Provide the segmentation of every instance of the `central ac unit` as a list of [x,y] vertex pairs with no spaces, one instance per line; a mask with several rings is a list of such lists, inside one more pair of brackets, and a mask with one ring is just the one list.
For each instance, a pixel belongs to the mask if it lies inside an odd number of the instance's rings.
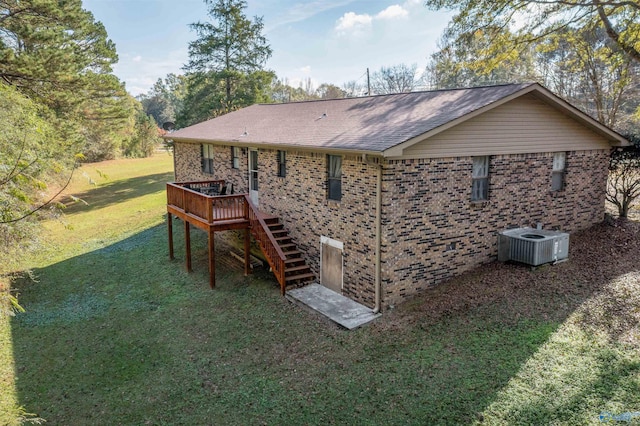
[[511,260],[534,266],[538,266],[547,263],[562,261],[568,258],[569,242],[569,234],[557,231],[553,231],[529,228],[518,228],[504,231],[499,233],[498,238],[498,260],[503,261]]

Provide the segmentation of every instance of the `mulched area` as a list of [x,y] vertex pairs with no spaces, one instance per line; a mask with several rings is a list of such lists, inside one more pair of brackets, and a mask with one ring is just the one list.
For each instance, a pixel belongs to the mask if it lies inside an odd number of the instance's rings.
[[610,328],[608,332],[637,345],[640,316],[640,223],[627,220],[610,220],[570,235],[569,261],[563,263],[539,267],[534,270],[523,264],[493,262],[439,285],[400,305],[388,315],[383,328],[404,328],[410,323],[418,323],[425,327],[450,318],[463,318],[469,310],[484,311],[504,324],[530,319],[562,322],[579,309],[591,309],[583,317],[606,323],[598,325]]

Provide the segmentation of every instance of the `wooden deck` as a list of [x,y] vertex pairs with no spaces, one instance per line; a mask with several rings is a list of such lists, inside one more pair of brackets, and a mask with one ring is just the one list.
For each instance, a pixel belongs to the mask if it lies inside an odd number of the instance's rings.
[[210,181],[167,183],[167,209],[169,248],[169,257],[174,260],[173,239],[173,215],[184,221],[185,231],[186,265],[188,271],[192,271],[190,227],[192,225],[208,233],[210,287],[215,288],[214,233],[220,231],[244,229],[245,274],[250,274],[250,233],[252,234],[263,252],[280,285],[283,296],[287,284],[303,282],[314,277],[306,263],[277,217],[266,215],[258,210],[251,202],[248,194],[224,195],[226,186],[224,180]]

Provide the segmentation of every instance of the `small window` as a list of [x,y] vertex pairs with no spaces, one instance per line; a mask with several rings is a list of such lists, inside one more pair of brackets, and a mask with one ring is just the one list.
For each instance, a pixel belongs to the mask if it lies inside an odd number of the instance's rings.
[[564,185],[566,168],[566,153],[562,152],[554,153],[553,159],[552,180],[552,191],[560,191],[564,189]]
[[286,152],[284,151],[277,151],[277,176],[280,177],[285,177],[286,175]]
[[238,147],[233,146],[231,148],[232,168],[235,169],[239,169],[240,159],[240,148]]
[[214,172],[213,164],[214,158],[214,145],[202,144],[201,147],[201,160],[202,172],[209,174],[213,174]]
[[327,156],[328,194],[327,192],[328,199],[340,201],[341,199],[341,189],[342,167],[342,157],[333,155],[329,155]]
[[473,162],[472,181],[472,190],[471,201],[482,201],[488,199],[488,188],[489,160],[489,156],[484,156],[480,157],[472,157]]

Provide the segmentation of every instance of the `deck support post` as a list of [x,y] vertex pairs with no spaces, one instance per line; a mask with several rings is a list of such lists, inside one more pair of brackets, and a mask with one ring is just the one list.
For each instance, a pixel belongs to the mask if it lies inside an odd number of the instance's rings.
[[186,260],[186,268],[188,272],[193,272],[192,268],[191,255],[191,246],[190,229],[190,225],[187,219],[184,220],[185,234],[185,238]]
[[245,272],[245,276],[249,275],[251,273],[250,254],[250,231],[248,227],[244,229],[244,260]]
[[167,220],[168,236],[169,254],[170,260],[174,260],[175,258],[174,254],[173,233],[173,217],[171,213],[167,213]]
[[211,228],[208,233],[208,252],[209,272],[210,275],[209,280],[210,287],[211,289],[215,288],[215,251],[214,232]]

